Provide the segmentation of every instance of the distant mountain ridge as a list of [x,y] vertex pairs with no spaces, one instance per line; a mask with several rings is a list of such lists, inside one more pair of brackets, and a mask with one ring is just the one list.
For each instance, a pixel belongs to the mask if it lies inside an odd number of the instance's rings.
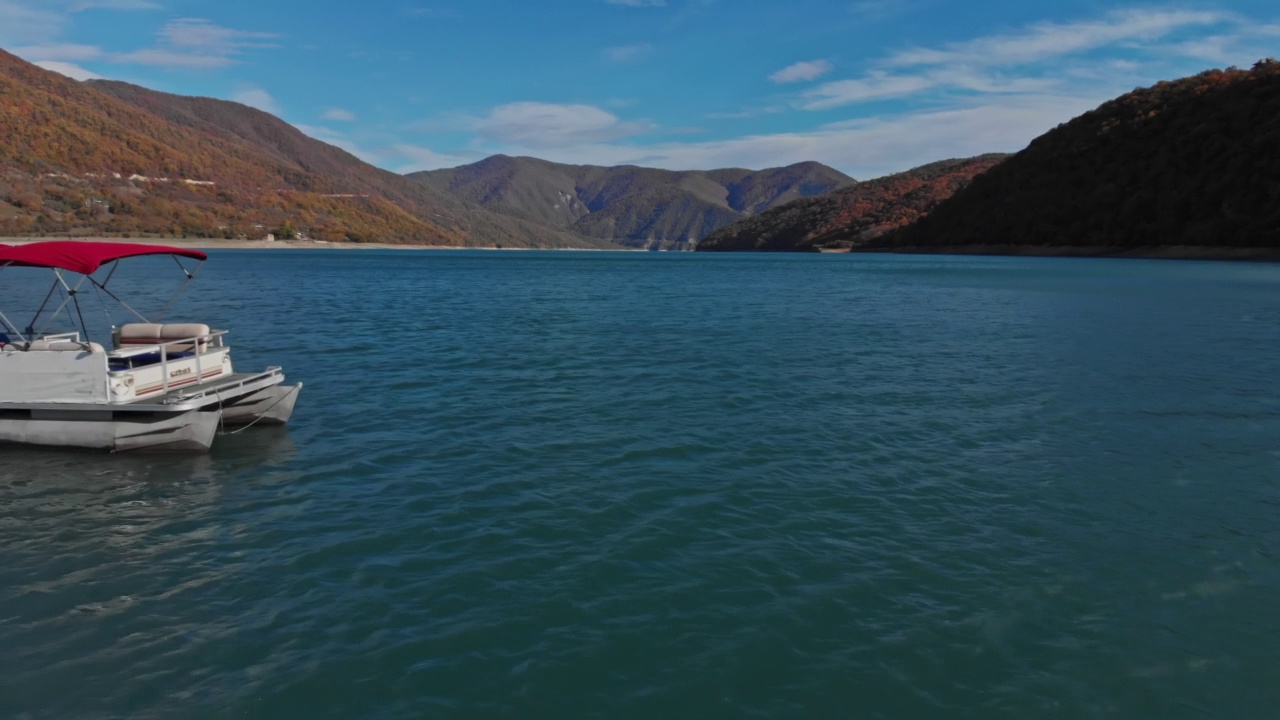
[[1039,254],[1168,254],[1169,248],[1187,248],[1186,257],[1251,257],[1236,250],[1280,250],[1280,62],[1268,58],[1247,69],[1214,70],[1132,91],[1045,133],[1016,155],[982,175],[916,223],[872,241],[870,248],[951,252],[1035,252]]
[[77,82],[0,51],[0,235],[96,233],[132,234],[151,233],[211,237],[260,236],[275,229],[298,230],[315,239],[461,246],[498,244],[513,247],[604,247],[613,245],[485,209],[360,161],[349,153],[309,137],[278,118],[234,102],[166,94],[118,82]]
[[409,177],[429,187],[508,214],[628,246],[655,249],[690,249],[693,243],[722,226],[798,198],[822,194],[857,182],[840,172],[814,161],[765,170],[727,169],[704,171],[673,171],[631,166],[608,167],[560,164],[534,158],[497,155],[473,164],[449,169],[412,173]]
[[715,231],[697,244],[697,251],[811,251],[821,249],[844,249],[863,244],[880,235],[918,220],[977,176],[1000,163],[1008,156],[993,154],[973,158],[940,161],[900,173],[852,185],[821,196],[795,200]]
[[260,237],[269,232],[298,232],[316,240],[472,246],[688,249],[702,239],[699,249],[804,250],[835,248],[921,252],[1036,252],[1042,254],[1121,254],[1145,248],[1188,246],[1224,250],[1264,250],[1280,256],[1280,63],[1267,59],[1249,69],[1214,70],[1127,93],[1044,134],[1018,154],[944,161],[862,183],[815,161],[765,170],[728,169],[679,172],[637,167],[578,166],[498,155],[468,166],[402,176],[374,167],[263,112],[232,102],[167,94],[113,81],[77,82],[0,51],[0,235],[164,234],[203,237]]

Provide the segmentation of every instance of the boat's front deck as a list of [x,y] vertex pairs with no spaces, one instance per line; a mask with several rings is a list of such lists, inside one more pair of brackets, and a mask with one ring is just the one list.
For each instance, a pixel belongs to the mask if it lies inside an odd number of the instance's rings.
[[284,377],[279,367],[271,367],[264,371],[253,373],[235,373],[218,377],[198,384],[185,386],[170,390],[162,395],[125,404],[121,407],[134,408],[144,406],[168,409],[176,406],[202,405],[229,400],[283,381]]
[[172,413],[198,409],[214,408],[263,389],[283,382],[284,376],[280,367],[273,366],[256,373],[234,373],[209,380],[199,384],[188,385],[170,390],[163,394],[128,402],[0,402],[0,410],[52,410],[68,412],[107,411],[131,413]]

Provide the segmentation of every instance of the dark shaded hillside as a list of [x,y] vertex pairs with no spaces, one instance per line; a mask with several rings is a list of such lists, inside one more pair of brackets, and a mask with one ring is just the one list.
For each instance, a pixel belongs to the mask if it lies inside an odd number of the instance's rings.
[[1102,253],[1171,246],[1198,246],[1216,248],[1280,248],[1280,63],[1268,59],[1247,70],[1218,70],[1128,93],[1037,138],[1026,149],[980,177],[921,221],[871,244],[890,249],[1075,248],[1092,248]]
[[565,165],[532,158],[497,155],[474,164],[450,169],[415,173],[409,176],[426,185],[519,217],[532,219],[589,236],[636,247],[686,249],[710,232],[742,218],[796,198],[824,193],[854,183],[852,179],[815,161],[759,171],[736,169],[679,172],[631,166],[610,167]]
[[273,116],[232,102],[170,95],[116,82],[79,83],[0,51],[0,235],[157,233],[206,237],[262,236],[267,232],[297,230],[317,239],[438,244],[443,245],[582,246],[598,244],[561,231],[484,210],[365,163],[346,152],[313,139]]
[[902,227],[920,218],[982,173],[1004,161],[1005,155],[986,155],[969,159],[941,161],[886,177],[859,183],[819,197],[799,199],[716,231],[697,244],[697,251],[810,251],[826,248],[847,248],[862,244],[895,228]]

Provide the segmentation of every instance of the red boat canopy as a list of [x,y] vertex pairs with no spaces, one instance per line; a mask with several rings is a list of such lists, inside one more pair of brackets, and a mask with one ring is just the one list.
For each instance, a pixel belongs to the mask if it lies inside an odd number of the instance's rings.
[[8,265],[62,269],[87,275],[96,271],[104,264],[127,257],[168,254],[203,260],[207,259],[207,254],[197,250],[150,244],[82,241],[48,241],[12,246],[0,246],[0,267]]

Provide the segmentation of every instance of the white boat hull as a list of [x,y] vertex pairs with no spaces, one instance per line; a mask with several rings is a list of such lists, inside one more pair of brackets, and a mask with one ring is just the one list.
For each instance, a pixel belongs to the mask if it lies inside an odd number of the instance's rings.
[[181,452],[204,452],[210,449],[221,427],[228,425],[283,424],[289,420],[302,384],[282,386],[283,375],[274,367],[261,374],[228,379],[219,385],[190,388],[191,396],[174,398],[174,404],[126,405],[32,405],[0,404],[0,442],[60,447],[75,447],[116,451]]
[[61,411],[32,410],[27,418],[0,417],[0,442],[6,442],[59,447],[74,447],[120,451],[203,452],[211,448],[221,420],[217,411],[194,409],[175,413],[134,413],[103,411]]
[[222,421],[224,425],[271,424],[286,424],[291,417],[302,383],[289,386],[276,384],[222,406]]

